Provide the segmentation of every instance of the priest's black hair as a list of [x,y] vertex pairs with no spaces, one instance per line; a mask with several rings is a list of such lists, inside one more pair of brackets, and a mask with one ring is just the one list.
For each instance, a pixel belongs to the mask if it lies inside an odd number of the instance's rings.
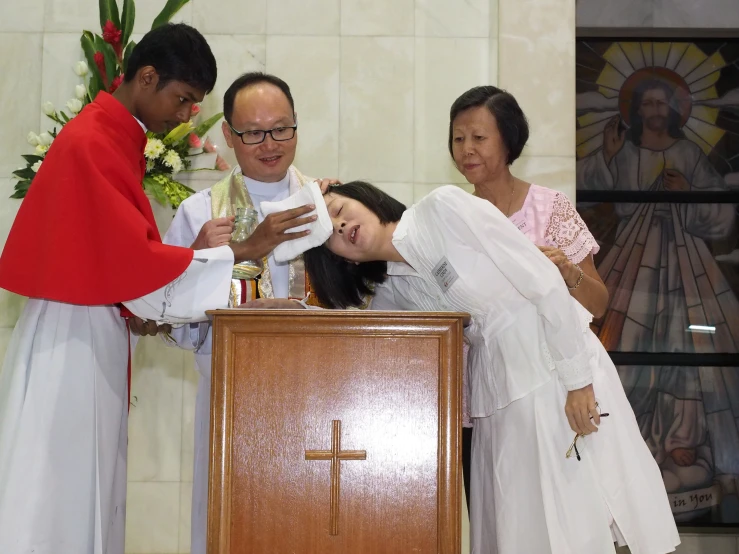
[[183,23],[167,23],[149,31],[134,48],[129,58],[124,76],[125,83],[132,81],[139,69],[148,66],[154,67],[159,77],[157,89],[161,89],[173,80],[183,82],[207,94],[213,90],[217,77],[217,65],[213,54],[206,40],[195,28]]
[[507,165],[511,164],[520,156],[529,136],[529,129],[526,117],[516,100],[510,93],[494,86],[478,86],[467,91],[457,98],[450,109],[450,115],[448,145],[449,151],[453,158],[453,127],[455,119],[464,111],[481,106],[485,106],[495,119],[503,142],[507,150]]
[[[383,261],[362,262],[358,264],[346,260],[330,251],[325,244],[309,250],[304,253],[305,268],[308,274],[312,290],[322,305],[328,308],[345,308],[351,306],[360,306],[367,295],[373,295],[373,285],[384,282],[387,277],[387,263]],[[383,225],[399,221],[407,206],[370,184],[362,181],[354,181],[342,185],[330,186],[327,192],[337,194],[358,201],[375,214]]]
[[232,123],[233,108],[236,96],[240,91],[250,86],[262,83],[268,83],[280,89],[286,97],[290,105],[294,115],[295,109],[294,102],[290,88],[285,81],[273,75],[262,72],[248,72],[237,78],[229,87],[224,95],[223,106],[224,118],[229,125]]

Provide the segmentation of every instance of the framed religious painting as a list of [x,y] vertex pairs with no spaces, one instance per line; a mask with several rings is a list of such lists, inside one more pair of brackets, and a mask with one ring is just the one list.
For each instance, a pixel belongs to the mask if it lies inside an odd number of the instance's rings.
[[[610,293],[606,315],[593,323],[593,328],[619,367],[619,371],[646,440],[660,466],[678,524],[696,526],[739,526],[739,428],[739,245],[739,39],[578,37],[576,49],[577,208],[600,246],[594,262]],[[683,439],[695,430],[690,446],[666,438],[673,431]],[[692,495],[699,499],[693,509],[687,509]]]
[[665,365],[617,365],[618,372],[644,438],[660,468],[675,520],[681,526],[736,527],[739,522],[739,492],[737,488],[739,471],[739,367],[717,367]]

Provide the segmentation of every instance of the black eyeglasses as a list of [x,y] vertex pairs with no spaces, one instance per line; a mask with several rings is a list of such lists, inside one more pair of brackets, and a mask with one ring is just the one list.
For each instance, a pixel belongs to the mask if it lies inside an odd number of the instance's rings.
[[[585,435],[580,434],[576,434],[576,435],[566,454],[566,458],[570,458],[573,453],[573,449],[577,460],[581,462],[581,456],[577,448],[577,440]],[[597,402],[595,406],[601,418],[607,417],[611,414],[608,413],[602,413],[599,406]],[[591,421],[594,416],[590,416]]]
[[240,132],[233,128],[229,122],[229,127],[233,133],[238,135],[244,145],[254,145],[262,143],[267,138],[265,137],[269,134],[274,141],[286,141],[291,140],[295,136],[297,125],[277,127],[269,130],[251,130]]

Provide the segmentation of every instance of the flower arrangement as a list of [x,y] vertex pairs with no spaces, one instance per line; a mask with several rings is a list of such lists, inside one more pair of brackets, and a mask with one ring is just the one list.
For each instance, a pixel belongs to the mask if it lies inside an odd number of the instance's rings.
[[[122,82],[128,59],[136,43],[130,40],[134,25],[135,11],[135,0],[124,0],[120,13],[115,0],[99,0],[101,35],[84,30],[81,37],[81,45],[86,61],[78,61],[74,66],[74,71],[83,81],[75,87],[75,96],[66,103],[65,109],[58,109],[50,102],[45,102],[42,106],[43,113],[56,124],[52,129],[38,134],[32,132],[26,137],[29,144],[35,147],[35,153],[23,156],[27,166],[12,172],[17,181],[12,198],[24,198],[50,146],[61,128],[73,118],[102,91],[113,93]],[[178,172],[190,168],[193,156],[215,152],[215,146],[204,136],[222,116],[220,112],[197,125],[191,120],[176,127],[166,134],[147,133],[145,156],[147,163],[143,185],[145,190],[160,203],[175,208],[195,191],[174,179]],[[168,0],[152,25],[152,29],[168,22],[190,0]],[[228,169],[228,165],[220,156],[216,156],[215,166],[222,170]],[[193,118],[197,118],[200,110],[196,105],[193,111]]]

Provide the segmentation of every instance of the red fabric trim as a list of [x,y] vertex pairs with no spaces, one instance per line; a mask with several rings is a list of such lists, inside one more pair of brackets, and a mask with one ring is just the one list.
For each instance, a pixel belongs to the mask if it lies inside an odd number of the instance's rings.
[[132,368],[131,352],[130,343],[130,333],[129,320],[125,319],[126,323],[128,344],[128,351],[127,372],[128,394],[128,403],[127,408],[130,413],[131,397]]
[[247,282],[244,278],[239,280],[241,287],[240,303],[243,304],[247,301]]

